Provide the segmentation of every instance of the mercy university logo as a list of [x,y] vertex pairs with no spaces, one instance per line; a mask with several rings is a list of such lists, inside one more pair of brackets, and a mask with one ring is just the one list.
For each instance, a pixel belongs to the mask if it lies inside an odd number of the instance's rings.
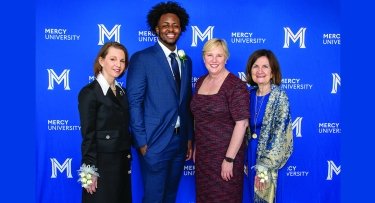
[[112,37],[114,37],[114,41],[120,43],[120,29],[121,25],[120,24],[116,24],[111,30],[112,31],[108,31],[104,24],[98,24],[99,30],[99,38],[98,45],[104,45],[105,41],[104,40],[104,36],[106,36],[109,41]]
[[50,158],[52,166],[52,173],[51,178],[57,178],[57,170],[59,170],[62,174],[66,169],[66,174],[67,178],[73,178],[72,173],[72,169],[71,171],[72,165],[72,158],[67,158],[62,165],[57,160],[56,158]]
[[208,26],[206,30],[202,33],[198,27],[199,26],[191,26],[192,28],[192,42],[191,47],[196,47],[197,45],[198,37],[203,42],[207,37],[207,40],[209,40],[213,38],[213,32],[214,26]]
[[340,175],[339,174],[341,171],[341,165],[337,167],[333,161],[331,160],[326,161],[328,162],[328,172],[326,180],[332,180],[333,178],[333,171],[336,175]]
[[283,48],[289,48],[290,42],[290,38],[295,44],[299,38],[300,42],[299,40],[299,47],[302,48],[306,48],[305,43],[305,36],[306,28],[302,27],[298,30],[296,34],[293,33],[289,27],[284,27],[284,44]]
[[338,85],[342,86],[341,85],[341,78],[338,73],[332,73],[332,88],[331,92],[332,94],[336,94],[337,92]]
[[302,127],[302,121],[303,117],[298,117],[293,121],[292,126],[293,131],[295,128],[295,133],[296,137],[302,137],[301,131]]
[[53,90],[54,88],[54,83],[55,81],[58,85],[59,84],[63,81],[64,81],[64,90],[70,90],[69,81],[69,75],[70,69],[64,69],[62,73],[59,75],[57,75],[53,69],[47,69],[48,73],[48,90]]

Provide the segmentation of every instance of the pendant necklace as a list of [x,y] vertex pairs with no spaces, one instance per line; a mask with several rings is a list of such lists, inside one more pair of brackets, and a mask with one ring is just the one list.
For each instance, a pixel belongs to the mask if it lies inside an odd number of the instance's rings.
[[258,97],[255,92],[255,101],[254,114],[255,112],[254,121],[254,131],[252,135],[252,138],[255,139],[257,138],[256,129],[257,123],[257,119],[259,115],[264,99],[265,95],[263,97],[262,95],[262,100],[259,109],[258,107],[258,111],[256,111],[257,109],[257,97]]

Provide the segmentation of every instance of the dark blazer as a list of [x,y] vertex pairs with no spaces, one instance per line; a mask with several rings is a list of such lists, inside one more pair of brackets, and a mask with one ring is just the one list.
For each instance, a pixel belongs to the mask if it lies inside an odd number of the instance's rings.
[[117,86],[117,98],[109,87],[108,92],[105,96],[97,80],[96,80],[82,88],[82,89],[79,93],[79,102],[78,106],[80,114],[81,127],[81,131],[83,139],[81,147],[82,149],[82,163],[84,163],[97,166],[96,162],[97,160],[97,153],[118,152],[126,150],[130,150],[131,142],[129,130],[129,122],[128,103],[125,91]]
[[193,131],[192,118],[189,105],[191,98],[191,87],[192,63],[189,57],[185,60],[181,62],[181,88],[179,98],[178,96],[175,81],[168,61],[160,45],[157,42],[155,45],[140,51],[133,54],[130,60],[127,76],[126,86],[128,95],[131,119],[130,124],[134,142],[136,148],[143,146],[147,144],[148,146],[147,150],[156,153],[161,152],[167,145],[172,137],[178,114],[180,117],[180,135],[187,140],[192,138]]

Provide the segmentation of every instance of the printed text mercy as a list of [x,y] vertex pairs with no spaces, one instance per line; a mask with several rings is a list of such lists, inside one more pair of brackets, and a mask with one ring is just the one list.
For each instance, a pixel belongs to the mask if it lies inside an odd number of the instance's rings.
[[265,38],[253,37],[253,33],[249,32],[232,32],[231,35],[231,42],[234,43],[241,43],[254,44],[265,43],[266,39]]
[[67,29],[61,29],[45,28],[45,39],[50,40],[79,40],[80,36],[81,35],[71,35],[67,34]]
[[63,131],[80,130],[81,128],[81,126],[72,125],[68,125],[69,120],[48,120],[48,130],[53,131]]
[[319,133],[329,133],[327,134],[341,133],[342,131],[340,127],[340,123],[326,122],[328,123],[319,123],[318,126]]
[[328,45],[340,45],[341,41],[340,40],[341,36],[340,38],[340,34],[323,34],[323,44]]
[[300,89],[304,90],[305,89],[312,89],[313,85],[311,84],[304,83],[300,83],[300,80],[302,79],[296,78],[285,78],[281,80],[283,81],[282,82],[281,87],[284,89]]

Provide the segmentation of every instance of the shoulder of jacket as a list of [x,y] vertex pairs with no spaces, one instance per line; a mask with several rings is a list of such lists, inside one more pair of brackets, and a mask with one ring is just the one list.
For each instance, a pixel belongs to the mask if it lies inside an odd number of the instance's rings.
[[99,83],[95,80],[86,85],[80,90],[79,95],[83,94],[84,93],[88,94],[90,93],[94,93],[96,88],[99,88],[100,90],[100,86]]

